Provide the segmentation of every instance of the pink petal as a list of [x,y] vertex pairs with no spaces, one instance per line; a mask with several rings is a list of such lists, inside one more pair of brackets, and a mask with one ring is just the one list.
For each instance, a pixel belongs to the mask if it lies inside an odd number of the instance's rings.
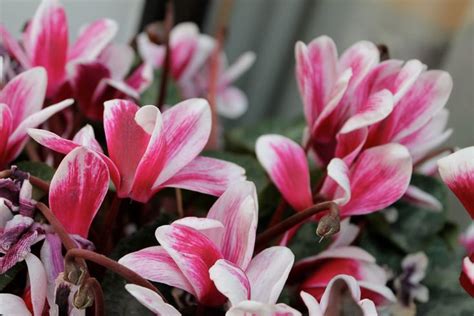
[[265,249],[253,258],[245,272],[250,282],[251,288],[251,298],[253,300],[269,304],[274,304],[276,303],[285,284],[294,262],[294,256],[289,248],[279,246],[275,246]]
[[277,304],[268,304],[252,300],[248,300],[242,302],[228,310],[226,314],[228,316],[237,316],[258,315],[281,316],[301,316],[300,312],[283,303]]
[[209,269],[214,265],[216,261],[222,258],[222,255],[213,243],[206,236],[191,228],[185,226],[179,225],[167,225],[159,227],[156,231],[156,238],[162,246],[173,259],[176,264],[191,284],[198,299],[203,304],[214,306],[222,304],[225,298],[218,292],[209,276]]
[[146,307],[151,311],[157,315],[164,315],[175,316],[182,315],[172,305],[165,303],[162,297],[155,292],[147,288],[133,284],[126,284],[125,287],[127,291],[137,299],[140,303]]
[[364,299],[359,302],[359,306],[361,307],[364,316],[373,316],[377,315],[377,311],[374,302],[369,299]]
[[391,93],[387,90],[383,90],[370,96],[368,100],[360,107],[354,115],[349,118],[344,125],[340,131],[340,133],[348,133],[357,129],[371,125],[382,120],[388,116],[392,112],[393,106],[393,97]]
[[100,145],[97,140],[96,140],[94,131],[91,125],[87,124],[77,132],[72,141],[82,146],[90,149],[94,151],[99,153],[103,153],[103,151]]
[[363,298],[371,300],[374,304],[379,305],[390,305],[397,301],[396,297],[390,289],[386,286],[382,284],[372,282],[362,281],[358,281],[361,288]]
[[359,302],[360,300],[361,293],[358,282],[352,276],[348,275],[341,274],[333,278],[328,284],[320,300],[321,308],[326,311],[328,308],[330,303],[337,303],[334,301],[340,298],[333,298],[334,295],[338,295],[340,293],[335,292],[337,286],[336,284],[341,282],[345,284],[345,288],[347,288],[355,302]]
[[217,110],[219,114],[226,118],[235,119],[243,115],[247,111],[248,105],[248,100],[246,96],[240,89],[233,87],[227,87],[217,95]]
[[472,218],[474,218],[474,147],[467,147],[439,160],[438,164],[440,176],[450,189],[454,193],[464,206]]
[[28,270],[28,274],[30,286],[31,296],[31,303],[33,307],[33,311],[34,315],[42,315],[44,304],[45,304],[47,287],[47,279],[45,270],[40,260],[34,255],[30,253],[26,256],[25,261],[27,265]]
[[[347,166],[344,161],[338,158],[332,159],[327,168],[327,177],[321,189],[321,193],[329,197],[333,197],[334,202],[340,205],[344,205],[350,200],[351,196],[351,192],[349,176],[349,170]],[[338,191],[338,195],[336,195],[336,191]]]
[[308,315],[315,316],[324,316],[324,313],[315,297],[301,290],[300,295],[303,301],[308,309]]
[[[213,51],[215,46],[215,39],[207,35],[203,34],[199,34],[196,38],[190,40],[186,39],[184,43],[180,43],[172,49],[173,54],[177,53],[176,52],[176,47],[184,47],[185,57],[190,58],[189,60],[184,59],[181,65],[177,65],[172,61],[174,67],[184,67],[181,74],[179,74],[176,78],[181,82],[189,80],[200,70]],[[192,56],[186,55],[190,53],[192,54]],[[184,49],[180,48],[181,52]],[[173,33],[171,36],[173,37]]]
[[121,100],[118,99],[105,102],[104,121],[104,126],[109,156],[116,166],[120,173],[120,185],[117,189],[119,196],[126,197],[129,193],[132,187],[137,167],[148,145],[151,136],[134,120],[139,107],[131,101]]
[[83,147],[79,147],[70,152],[63,160],[59,166],[50,184],[49,204],[52,211],[65,227],[69,234],[78,234],[87,239],[89,228],[107,192],[109,183],[109,175],[106,164],[102,160],[99,155]]
[[312,205],[313,204],[310,186],[309,169],[305,154],[302,148],[292,140],[282,136],[272,134],[259,137],[256,143],[256,153],[258,159],[266,171],[285,199],[295,210],[300,211]]
[[139,53],[142,59],[146,62],[151,64],[154,68],[159,69],[162,65],[164,61],[165,55],[165,47],[161,45],[157,45],[151,42],[146,33],[140,33],[137,38],[137,44]]
[[337,77],[337,50],[333,40],[326,36],[322,36],[315,39],[307,46],[301,42],[298,42],[295,47],[296,65],[296,75],[300,92],[304,105],[304,112],[310,126],[313,124],[318,116],[322,111],[328,101]]
[[208,218],[204,218],[189,216],[190,217],[185,217],[174,221],[173,224],[177,224],[189,227],[194,229],[205,235],[207,237],[219,248],[220,248],[222,240],[222,235],[224,234],[225,230],[224,224],[218,220]]
[[371,148],[363,151],[350,170],[349,178],[351,185],[351,200],[341,208],[341,212],[344,216],[366,214],[382,209],[390,205],[399,199],[407,190],[411,176],[412,170],[412,161],[409,153],[404,146],[396,144],[389,144]]
[[3,160],[7,154],[6,149],[7,151],[7,145],[9,137],[11,132],[12,126],[12,115],[9,107],[5,104],[0,103],[0,166],[3,167],[3,164],[7,162]]
[[3,46],[21,65],[23,68],[27,69],[31,67],[30,62],[23,49],[2,24],[0,24],[0,39]]
[[63,154],[67,154],[75,148],[80,146],[79,144],[74,142],[70,140],[65,139],[49,131],[38,129],[30,128],[27,132],[30,137],[43,146],[48,148],[52,150]]
[[111,74],[111,78],[116,80],[120,80],[124,79],[133,63],[134,57],[135,57],[133,49],[127,44],[111,43],[104,48],[98,57],[98,61],[102,64],[109,70]]
[[403,199],[408,201],[412,204],[429,209],[433,211],[438,212],[442,211],[443,206],[441,202],[432,195],[426,192],[415,186],[409,185],[409,186],[403,198]]
[[16,128],[11,135],[9,140],[8,147],[12,149],[8,160],[15,158],[21,151],[23,147],[27,140],[27,129],[35,127],[43,123],[47,120],[53,115],[61,111],[67,107],[73,104],[73,99],[68,99],[53,105],[48,106],[42,110],[31,115],[21,122]]
[[143,63],[126,79],[125,83],[130,87],[134,89],[139,93],[142,93],[145,89],[149,87],[153,80],[153,70],[151,64]]
[[223,259],[220,259],[210,268],[209,273],[211,279],[219,291],[228,298],[233,307],[242,301],[249,300],[251,291],[249,281],[246,275],[241,269],[230,262]]
[[360,228],[356,225],[350,223],[350,218],[345,218],[347,219],[342,220],[340,226],[340,232],[333,236],[333,240],[327,249],[334,249],[349,246],[356,238],[360,232]]
[[238,58],[233,64],[226,69],[223,75],[223,81],[228,84],[233,82],[236,80],[244,73],[254,64],[256,57],[256,53],[248,51],[242,54]]
[[379,52],[377,48],[373,43],[366,41],[361,41],[356,43],[349,48],[344,52],[340,58],[339,63],[340,69],[345,69],[350,68],[352,71],[352,77],[349,84],[351,89],[355,89],[358,85],[365,77],[373,67],[379,63]]
[[234,182],[245,180],[245,170],[241,167],[233,163],[217,159],[198,156],[167,181],[160,186],[163,187],[176,187],[212,195],[219,196]]
[[28,40],[29,42],[25,44],[28,49],[28,53],[33,66],[41,66],[45,67],[48,74],[48,95],[55,92],[59,85],[63,82],[65,74],[65,67],[67,59],[68,41],[68,26],[66,14],[63,8],[57,0],[43,0],[39,6],[33,18],[30,23]]
[[22,315],[27,316],[32,315],[28,309],[23,299],[18,296],[12,294],[4,293],[0,293],[0,314],[5,315]]
[[462,266],[462,270],[463,272],[467,277],[469,281],[473,284],[474,284],[474,264],[470,259],[470,258],[466,256],[463,260]]
[[46,90],[47,76],[43,67],[36,67],[20,74],[15,77],[4,86],[0,93],[0,102],[9,105],[13,120],[12,124],[16,127],[29,116],[41,110],[44,100]]
[[361,248],[354,246],[342,246],[336,248],[332,247],[327,249],[319,254],[309,257],[303,259],[297,262],[295,266],[297,269],[301,269],[303,267],[311,266],[320,261],[326,259],[332,259],[336,258],[341,259],[348,259],[367,262],[371,263],[375,263],[375,258],[366,251]]
[[153,246],[134,252],[127,254],[118,261],[119,263],[136,272],[141,276],[151,281],[166,284],[183,290],[196,296],[196,294],[191,284],[183,274],[180,269],[162,246]]
[[170,34],[171,58],[171,75],[178,81],[191,75],[189,67],[195,59],[196,53],[200,53],[199,46],[199,28],[193,23],[189,22],[185,22],[177,25],[173,28]]
[[[207,218],[218,220],[224,225],[225,229],[224,233],[219,244],[224,258],[243,269],[247,267],[253,255],[258,217],[258,202],[255,185],[251,182],[247,181],[233,183],[221,196],[214,204],[209,211]],[[218,236],[213,235],[212,240],[218,240]]]
[[117,32],[118,26],[115,21],[108,19],[100,19],[82,27],[77,39],[68,52],[68,61],[90,61],[95,59],[113,38]]
[[203,99],[188,99],[163,112],[163,134],[166,140],[167,150],[164,168],[155,184],[156,187],[163,183],[179,172],[179,171],[193,160],[202,150],[206,144],[210,133],[211,123],[211,114],[208,102]]
[[153,193],[151,189],[153,184],[157,178],[164,165],[166,150],[165,138],[162,132],[163,131],[161,114],[158,108],[152,105],[148,105],[140,108],[135,115],[135,122],[144,129],[147,133],[151,134],[148,144],[144,153],[138,164],[133,181],[133,185],[130,192],[130,197],[137,201],[146,202],[149,200]]
[[335,157],[342,158],[346,165],[351,166],[353,162],[357,157],[360,152],[364,146],[367,139],[368,133],[368,128],[361,128],[345,134],[340,133],[336,135],[337,143],[335,153]]

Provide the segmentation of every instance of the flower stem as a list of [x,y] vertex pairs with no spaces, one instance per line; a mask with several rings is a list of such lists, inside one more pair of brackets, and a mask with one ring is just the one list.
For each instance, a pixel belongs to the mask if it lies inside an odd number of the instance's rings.
[[[288,218],[276,225],[268,229],[262,233],[257,236],[256,241],[256,249],[260,249],[272,240],[290,229],[300,223],[301,223],[312,216],[323,211],[329,210],[329,214],[325,216],[333,219],[338,222],[339,218],[339,209],[336,203],[329,201],[316,204]],[[319,222],[324,224],[323,217]],[[321,230],[318,223],[318,231]]]
[[[74,263],[76,258],[80,258],[89,261],[93,262],[106,268],[121,276],[126,280],[131,283],[139,285],[147,288],[157,293],[165,299],[160,291],[148,281],[133,271],[113,260],[103,255],[94,252],[89,250],[76,248],[68,251],[65,258],[65,263]],[[72,266],[69,264],[64,265],[67,267]]]
[[62,224],[46,205],[39,201],[36,206],[41,212],[48,221],[60,238],[62,243],[67,250],[69,250],[77,247],[76,243],[73,241]]
[[117,216],[119,212],[122,199],[115,193],[110,206],[107,211],[105,215],[104,220],[102,224],[103,238],[103,242],[102,247],[105,253],[109,251],[111,247],[111,243],[113,242],[113,234],[116,222]]
[[175,188],[176,199],[177,207],[177,211],[179,218],[183,218],[184,216],[183,202],[182,193],[181,189],[177,188]]
[[174,12],[173,1],[168,1],[166,9],[166,13],[164,22],[165,32],[164,40],[165,50],[165,54],[163,70],[161,74],[160,90],[159,91],[157,103],[158,108],[161,109],[166,101],[167,88],[169,79],[169,75],[171,64],[170,34],[172,28],[174,23]]

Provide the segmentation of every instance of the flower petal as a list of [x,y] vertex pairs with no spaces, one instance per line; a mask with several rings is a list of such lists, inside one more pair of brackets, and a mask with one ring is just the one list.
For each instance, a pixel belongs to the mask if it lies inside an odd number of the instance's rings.
[[218,292],[209,276],[209,269],[214,265],[216,261],[222,258],[222,255],[217,247],[203,234],[191,228],[177,224],[175,225],[166,225],[158,227],[156,231],[156,238],[162,246],[173,259],[176,264],[191,284],[197,297],[202,304],[213,306],[222,304],[225,298]]
[[167,150],[164,168],[155,184],[156,187],[168,180],[189,163],[200,153],[206,144],[210,133],[211,123],[211,114],[209,105],[207,101],[203,99],[188,99],[163,112],[163,134],[166,140]]
[[94,151],[94,152],[103,153],[103,151],[100,145],[97,140],[96,140],[94,131],[91,125],[87,124],[79,130],[74,137],[72,141],[82,146],[90,149]]
[[65,68],[67,59],[68,41],[68,26],[66,14],[61,4],[56,0],[43,0],[40,4],[35,14],[30,23],[28,34],[28,41],[25,45],[28,49],[28,53],[33,66],[41,66],[45,67],[48,74],[48,96],[55,91],[65,78]]
[[166,303],[165,303],[162,297],[157,293],[147,288],[133,284],[126,284],[125,287],[127,291],[137,299],[140,303],[146,307],[151,311],[157,315],[170,316],[177,316],[182,314],[171,305]]
[[0,24],[0,40],[3,47],[20,63],[23,68],[27,69],[31,67],[30,62],[23,49],[12,35],[8,31],[4,26],[5,25]]
[[237,60],[230,66],[226,69],[223,75],[223,81],[228,84],[233,82],[236,80],[251,67],[254,63],[256,59],[256,55],[254,52],[248,51],[239,56]]
[[[333,158],[330,162],[327,168],[327,177],[321,189],[321,193],[329,197],[333,197],[334,202],[340,205],[344,205],[350,200],[351,196],[351,192],[349,176],[349,170],[347,166],[344,161],[338,158]],[[337,190],[338,195],[335,194]]]
[[242,301],[249,300],[251,291],[249,280],[243,271],[238,267],[226,260],[220,259],[209,270],[210,277],[219,291],[229,299],[231,306],[235,306]]
[[100,157],[99,155],[83,147],[79,147],[70,152],[62,161],[51,181],[50,187],[49,202],[51,210],[61,222],[70,234],[78,234],[87,239],[89,228],[108,190],[109,176],[107,166]]
[[139,94],[143,92],[152,83],[153,79],[153,70],[151,64],[143,63],[126,79],[125,83],[130,87],[136,90]]
[[183,290],[196,296],[196,294],[191,284],[183,274],[179,268],[163,247],[159,246],[153,246],[130,253],[121,258],[118,262],[123,265],[139,274],[141,276],[151,281],[166,284]]
[[31,297],[31,302],[33,307],[33,311],[34,315],[42,315],[44,305],[45,305],[47,286],[47,279],[45,270],[40,260],[34,255],[30,253],[26,256],[25,261],[27,265],[28,271],[28,276],[30,285]]
[[132,66],[134,58],[134,51],[129,45],[120,43],[111,43],[104,48],[98,57],[98,61],[102,64],[109,70],[111,74],[111,78],[118,80],[122,80],[130,70],[131,65]]
[[274,304],[276,303],[285,284],[294,262],[294,256],[289,248],[279,246],[275,246],[265,249],[253,258],[245,272],[250,282],[251,288],[251,298],[253,300],[269,304]]
[[238,305],[233,307],[227,311],[226,316],[237,316],[258,315],[281,316],[301,316],[300,312],[283,303],[277,304],[268,304],[252,300],[248,300],[239,303]]
[[218,220],[207,218],[196,217],[188,216],[174,221],[173,224],[177,224],[189,227],[194,229],[205,235],[207,237],[218,247],[220,247],[222,240],[222,236],[225,230],[224,224]]
[[239,118],[241,116],[247,111],[248,105],[248,101],[247,97],[240,89],[233,87],[228,87],[219,92],[216,97],[217,110],[219,114],[226,118],[233,119]]
[[461,274],[460,279],[461,284],[466,291],[468,293],[472,296],[474,297],[474,264],[472,260],[474,260],[474,255],[472,254],[471,253],[470,257],[466,257],[463,259],[462,266],[462,270]]
[[5,315],[22,315],[27,316],[32,315],[28,309],[24,301],[18,296],[12,294],[6,293],[0,293],[0,314]]
[[0,166],[3,166],[4,162],[4,158],[7,154],[6,149],[7,151],[7,145],[9,137],[11,132],[12,126],[12,115],[9,107],[5,104],[0,103]]
[[328,284],[320,300],[321,308],[328,313],[328,309],[331,309],[332,305],[336,304],[340,300],[340,296],[344,295],[344,289],[348,290],[353,300],[357,303],[360,301],[361,292],[358,283],[354,277],[347,275],[342,274],[333,278]]
[[[244,270],[248,265],[253,255],[258,217],[258,200],[255,185],[251,182],[245,181],[235,183],[228,188],[214,204],[209,211],[207,218],[218,220],[224,225],[225,229],[224,234],[221,238],[221,251],[225,259],[235,264]],[[218,236],[213,236],[211,240],[218,240]]]
[[0,103],[4,103],[9,106],[13,120],[13,126],[17,126],[29,116],[41,110],[43,104],[46,91],[47,77],[45,69],[41,67],[36,67],[20,74],[15,77],[4,86],[0,93]]
[[454,193],[464,206],[472,218],[474,218],[474,191],[474,147],[467,147],[439,160],[438,163],[440,176],[447,185]]
[[98,57],[101,52],[117,33],[118,27],[117,23],[115,21],[108,19],[100,19],[82,27],[77,39],[68,52],[68,61],[91,61]]
[[358,85],[365,77],[373,67],[379,63],[379,51],[377,47],[372,43],[367,41],[361,41],[356,43],[347,49],[341,56],[339,61],[339,65],[340,69],[345,69],[350,68],[352,71],[352,76],[349,85],[350,89],[355,89]]
[[313,205],[310,183],[308,163],[303,149],[295,142],[285,137],[273,134],[261,136],[256,143],[256,153],[258,159],[266,171],[285,199],[295,210],[300,211]]
[[340,229],[339,233],[335,234],[331,243],[328,247],[328,249],[334,249],[349,246],[356,238],[360,232],[360,228],[356,225],[350,223],[350,218],[345,218],[347,219],[342,220],[340,224]]
[[164,61],[165,55],[165,47],[162,45],[157,45],[151,42],[146,33],[140,33],[137,37],[137,42],[138,50],[140,55],[144,61],[151,64],[156,69],[160,69]]
[[315,316],[324,316],[323,311],[315,297],[301,290],[300,295],[303,301],[308,309],[308,315]]
[[426,192],[415,186],[409,185],[405,194],[403,198],[404,200],[408,200],[411,204],[417,205],[417,206],[426,208],[433,211],[438,212],[442,211],[443,206],[440,201],[430,194]]
[[245,169],[244,169],[236,164],[218,159],[198,156],[167,181],[160,186],[163,187],[175,187],[212,195],[219,196],[234,182],[245,180]]
[[[370,213],[384,208],[398,200],[407,190],[411,176],[412,170],[412,161],[409,153],[404,146],[396,144],[388,144],[365,150],[358,158],[350,170],[349,178],[351,185],[351,198],[348,203],[341,207],[341,214],[345,216],[352,215],[357,215]],[[337,190],[335,195],[338,196]]]
[[367,139],[368,133],[368,128],[361,128],[345,134],[340,133],[336,135],[337,143],[335,153],[335,157],[340,158],[344,161],[347,166],[351,166],[353,162],[357,157],[363,148]]

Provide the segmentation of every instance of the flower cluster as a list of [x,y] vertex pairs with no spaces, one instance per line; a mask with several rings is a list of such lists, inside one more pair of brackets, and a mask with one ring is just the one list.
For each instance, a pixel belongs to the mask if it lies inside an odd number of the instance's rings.
[[[421,173],[426,180],[436,174],[436,161],[440,176],[474,218],[474,146],[449,154],[436,148],[452,133],[446,129],[448,111],[444,108],[452,88],[452,78],[444,71],[430,70],[419,61],[382,60],[376,44],[358,41],[339,57],[333,40],[323,35],[306,44],[299,42],[295,46],[296,76],[302,100],[306,126],[299,141],[274,133],[260,136],[255,143],[255,157],[247,155],[268,183],[263,191],[250,169],[239,165],[244,159],[232,162],[216,158],[230,154],[205,150],[212,140],[216,113],[235,119],[246,111],[249,100],[233,83],[256,60],[252,52],[245,53],[229,67],[220,40],[200,33],[193,23],[176,24],[162,43],[143,32],[136,37],[137,52],[130,46],[112,42],[118,26],[113,20],[101,19],[83,27],[74,45],[69,45],[66,11],[57,0],[43,0],[26,26],[20,42],[11,37],[4,26],[0,26],[2,54],[9,60],[0,93],[0,173],[0,315],[80,315],[93,305],[96,316],[104,313],[103,287],[107,278],[96,264],[118,274],[127,281],[111,292],[137,301],[156,315],[206,314],[247,315],[373,315],[429,301],[429,287],[423,284],[432,260],[423,252],[411,253],[406,242],[396,249],[396,264],[378,257],[376,243],[368,242],[371,231],[390,230],[399,217],[385,221],[381,211],[394,204],[420,208],[433,216],[439,216],[444,204],[434,194],[411,180]],[[171,79],[179,90],[179,100],[171,104],[144,105],[140,98],[156,79],[153,70],[159,70],[164,84]],[[472,227],[460,239],[468,254],[462,260],[461,285],[474,297],[474,249]],[[160,100],[165,100],[166,89],[160,89]],[[317,232],[308,234],[306,228],[315,226]],[[395,244],[404,237],[399,235],[390,241]],[[139,234],[140,245],[131,245]]]

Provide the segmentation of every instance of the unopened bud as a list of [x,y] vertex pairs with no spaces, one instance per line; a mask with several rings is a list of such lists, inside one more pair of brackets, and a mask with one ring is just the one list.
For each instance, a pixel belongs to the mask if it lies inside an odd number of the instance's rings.
[[316,230],[316,234],[320,237],[324,238],[330,236],[339,232],[340,228],[340,220],[339,216],[336,216],[332,214],[328,214],[324,216],[323,216],[318,223],[317,229]]

